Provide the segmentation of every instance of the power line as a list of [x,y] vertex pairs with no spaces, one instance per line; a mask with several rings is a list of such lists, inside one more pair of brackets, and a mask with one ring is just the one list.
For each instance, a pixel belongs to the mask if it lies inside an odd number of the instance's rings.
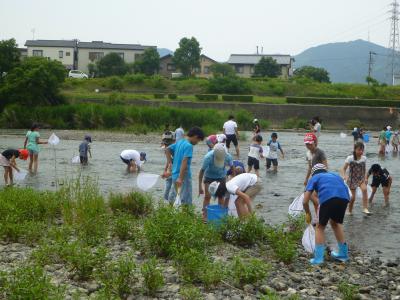
[[389,47],[388,64],[387,70],[389,71],[388,74],[391,83],[394,85],[394,80],[395,74],[399,74],[399,55],[400,45],[399,24],[398,26],[400,13],[399,10],[399,3],[395,0],[391,4],[392,9],[388,12],[392,15],[390,16],[391,23],[389,43]]

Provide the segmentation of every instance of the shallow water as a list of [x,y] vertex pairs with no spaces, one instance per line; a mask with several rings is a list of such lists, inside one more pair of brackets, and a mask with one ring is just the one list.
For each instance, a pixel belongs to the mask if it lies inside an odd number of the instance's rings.
[[[165,163],[165,158],[160,148],[158,137],[154,137],[153,142],[147,142],[129,141],[133,136],[126,135],[125,142],[114,142],[94,141],[92,148],[93,157],[90,161],[89,166],[83,168],[78,165],[71,164],[72,157],[78,154],[79,140],[63,140],[54,148],[43,144],[39,158],[40,162],[38,175],[28,176],[25,181],[18,185],[39,189],[45,189],[54,190],[56,179],[74,178],[80,175],[96,178],[102,191],[106,193],[113,191],[126,192],[136,187],[136,175],[126,173],[126,169],[119,156],[120,152],[125,149],[134,149],[147,152],[148,161],[143,168],[145,172],[161,174]],[[371,209],[373,215],[369,217],[364,217],[361,212],[361,201],[356,202],[354,217],[345,217],[345,233],[351,247],[375,254],[380,252],[382,257],[387,259],[399,255],[398,246],[400,242],[400,212],[399,195],[400,191],[397,181],[400,176],[399,156],[395,155],[390,155],[380,159],[377,154],[377,139],[371,139],[366,148],[369,166],[373,163],[377,162],[386,167],[394,178],[391,194],[391,204],[389,209],[382,207],[383,197],[380,188],[375,197],[375,204]],[[292,200],[302,192],[304,178],[306,170],[305,149],[303,142],[303,134],[291,132],[284,132],[279,134],[279,140],[285,152],[286,158],[279,161],[279,170],[278,174],[266,173],[264,163],[261,168],[263,187],[262,193],[256,197],[254,205],[260,204],[256,210],[257,214],[263,216],[268,223],[276,224],[287,220],[287,209]],[[326,152],[330,169],[336,171],[342,166],[346,157],[352,150],[352,137],[340,138],[339,133],[323,133],[320,139],[320,148]],[[201,207],[201,202],[197,195],[197,176],[202,158],[208,149],[204,142],[195,147],[192,164],[193,182],[193,199],[196,206]],[[24,136],[11,132],[3,133],[0,137],[0,151],[10,147],[17,148],[23,146]],[[160,179],[151,191],[157,196],[162,196],[164,181]],[[242,161],[246,163],[248,142],[240,142],[241,153],[240,157]],[[29,163],[18,160],[18,165],[26,170]],[[328,229],[328,244],[334,245],[331,231]],[[4,182],[0,181],[0,188],[4,188]],[[47,137],[49,133],[42,133],[42,137]]]

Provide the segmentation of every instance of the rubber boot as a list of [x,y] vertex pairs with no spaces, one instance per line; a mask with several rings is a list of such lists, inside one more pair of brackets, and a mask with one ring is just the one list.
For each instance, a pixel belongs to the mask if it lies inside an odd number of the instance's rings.
[[318,265],[323,263],[324,261],[324,259],[325,245],[321,244],[316,244],[314,252],[314,258],[310,259],[310,263],[313,265]]
[[349,260],[348,251],[348,245],[345,243],[338,243],[338,251],[333,251],[332,250],[331,255],[334,259],[339,260],[343,262],[345,262]]

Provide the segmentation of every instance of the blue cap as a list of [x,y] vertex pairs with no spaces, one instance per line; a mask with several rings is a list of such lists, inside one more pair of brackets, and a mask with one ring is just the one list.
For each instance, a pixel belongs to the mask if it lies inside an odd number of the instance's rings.
[[145,152],[141,152],[140,154],[141,158],[143,158],[144,161],[147,161],[146,157],[146,153]]

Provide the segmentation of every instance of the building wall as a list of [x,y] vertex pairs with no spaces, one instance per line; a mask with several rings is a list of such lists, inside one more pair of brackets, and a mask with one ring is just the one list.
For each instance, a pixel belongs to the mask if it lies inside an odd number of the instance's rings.
[[196,75],[197,77],[206,78],[210,78],[212,77],[212,73],[210,69],[210,67],[216,62],[206,57],[202,56],[200,59],[200,72],[197,74]]
[[[71,69],[72,69],[73,65],[74,54],[74,50],[71,46],[71,48],[56,47],[28,47],[27,49],[28,57],[33,56],[33,51],[36,50],[42,50],[43,52],[43,57],[47,57],[53,60],[56,60],[61,62],[66,68]],[[59,51],[63,51],[63,58],[59,58]],[[69,52],[69,56],[66,55],[67,52]]]
[[137,55],[140,55],[144,53],[144,50],[125,50],[103,49],[96,49],[78,48],[78,70],[79,70],[86,73],[88,72],[88,64],[90,63],[94,63],[97,61],[91,61],[89,58],[89,53],[92,52],[99,52],[103,53],[103,57],[104,56],[110,53],[124,53],[124,61],[127,63],[131,63],[135,62]]
[[159,74],[165,77],[170,78],[172,73],[176,73],[180,71],[178,70],[168,70],[168,65],[173,65],[172,60],[172,56],[168,56],[160,60],[160,65]]
[[[254,73],[254,69],[255,65],[232,65],[235,70],[241,69],[241,72],[236,72],[237,76],[244,78],[248,78],[252,77]],[[291,75],[289,75],[290,73],[289,66],[287,65],[282,65],[281,68],[282,75],[279,77],[286,79]]]

